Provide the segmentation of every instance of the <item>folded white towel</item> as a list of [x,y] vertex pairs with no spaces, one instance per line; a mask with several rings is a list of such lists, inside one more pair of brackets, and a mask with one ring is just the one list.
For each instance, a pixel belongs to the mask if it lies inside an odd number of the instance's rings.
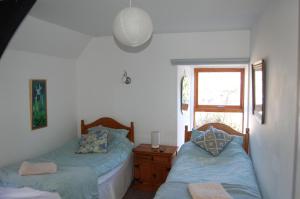
[[57,171],[57,166],[56,164],[51,162],[39,163],[32,163],[25,161],[21,164],[21,165],[19,169],[19,175],[23,176],[32,175],[38,175],[47,174],[56,173]]
[[221,184],[213,183],[201,183],[197,184],[189,184],[188,187],[190,193],[193,199],[232,199],[232,198],[226,191]]
[[0,199],[61,199],[60,195],[57,193],[48,192],[35,190],[31,188],[26,187],[22,188],[8,188],[0,187]]

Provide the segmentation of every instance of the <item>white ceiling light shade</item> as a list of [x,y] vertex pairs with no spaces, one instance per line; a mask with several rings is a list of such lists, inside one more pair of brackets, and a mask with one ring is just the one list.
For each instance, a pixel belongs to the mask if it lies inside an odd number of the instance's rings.
[[116,39],[121,43],[127,46],[133,47],[137,47],[142,45],[148,41],[151,37],[153,32],[153,26],[151,18],[148,14],[148,13],[143,10],[139,8],[133,7],[130,6],[130,8],[126,8],[121,11],[116,17],[114,21],[113,29],[113,33]]

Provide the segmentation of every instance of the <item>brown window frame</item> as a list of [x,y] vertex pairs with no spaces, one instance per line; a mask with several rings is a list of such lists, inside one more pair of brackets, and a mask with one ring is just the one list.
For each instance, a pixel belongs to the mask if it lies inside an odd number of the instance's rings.
[[[196,112],[236,112],[243,113],[243,118],[242,122],[244,123],[244,93],[245,87],[244,89],[245,81],[245,69],[243,68],[195,68],[194,71],[194,119],[195,117]],[[198,83],[199,79],[198,78],[198,74],[202,72],[238,72],[241,74],[240,89],[240,103],[238,106],[230,105],[199,105],[198,102]],[[242,126],[244,126],[243,123]]]

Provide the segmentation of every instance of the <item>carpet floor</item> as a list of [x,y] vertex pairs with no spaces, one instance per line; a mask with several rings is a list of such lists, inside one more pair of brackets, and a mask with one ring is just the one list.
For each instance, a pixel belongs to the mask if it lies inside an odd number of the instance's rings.
[[123,199],[153,199],[155,195],[155,192],[144,192],[139,190],[133,189],[131,186],[125,195]]

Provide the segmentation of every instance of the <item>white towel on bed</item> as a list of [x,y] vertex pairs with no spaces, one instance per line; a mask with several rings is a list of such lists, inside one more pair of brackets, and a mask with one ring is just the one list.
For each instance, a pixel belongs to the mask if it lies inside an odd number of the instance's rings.
[[61,199],[61,198],[58,193],[53,193],[35,190],[31,188],[26,187],[22,188],[8,188],[0,187],[0,199]]
[[193,199],[232,199],[232,198],[226,191],[221,184],[213,183],[201,183],[197,184],[189,184],[188,187],[190,193]]
[[19,169],[19,175],[23,176],[34,175],[38,175],[47,174],[56,173],[57,171],[57,166],[56,164],[51,162],[39,163],[32,163],[25,161],[21,164],[21,165]]

